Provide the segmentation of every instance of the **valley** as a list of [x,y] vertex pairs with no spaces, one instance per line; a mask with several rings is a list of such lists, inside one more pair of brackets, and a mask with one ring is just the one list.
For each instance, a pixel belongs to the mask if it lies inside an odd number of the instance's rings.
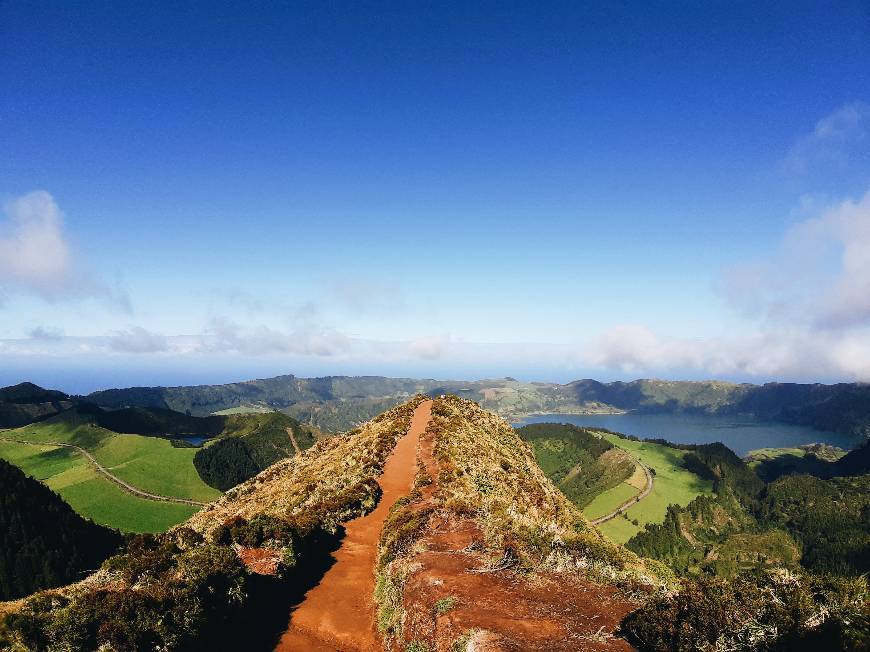
[[823,2],[140,2],[0,0],[0,652],[870,652],[870,0]]
[[[160,532],[186,519],[199,508],[189,503],[158,500],[145,497],[122,487],[101,474],[87,458],[74,449],[39,443],[19,443],[7,440],[0,440],[0,458],[14,464],[55,491],[81,515],[103,525],[129,532]],[[167,487],[165,482],[145,482],[149,486]],[[138,458],[129,458],[133,463]]]
[[[867,445],[848,453],[825,445],[757,450],[745,462],[722,444],[675,444],[570,424],[537,422],[515,428],[476,403],[455,395],[418,395],[348,432],[328,435],[277,411],[192,418],[160,406],[107,410],[79,402],[38,422],[0,432],[0,455],[38,479],[83,516],[137,535],[83,584],[51,591],[54,608],[30,599],[0,605],[0,640],[18,640],[28,649],[33,631],[52,632],[58,645],[71,640],[53,624],[56,618],[77,620],[76,641],[96,648],[106,635],[125,642],[119,649],[144,649],[132,640],[159,640],[171,650],[220,644],[222,649],[247,649],[234,623],[258,623],[263,650],[449,650],[461,645],[497,650],[646,650],[644,639],[664,636],[682,618],[679,599],[695,590],[707,595],[719,578],[745,586],[731,610],[807,637],[804,623],[818,617],[809,612],[790,624],[739,601],[769,587],[761,572],[778,568],[801,574],[800,591],[821,591],[835,608],[826,620],[859,608],[849,584],[819,585],[815,570],[852,578],[865,569],[870,525],[861,522],[868,465]],[[166,631],[159,614],[189,612],[201,612],[200,624],[175,619]],[[825,528],[835,517],[849,541],[831,541]],[[138,621],[111,609],[118,600],[137,605]],[[821,501],[809,517],[794,509],[809,494]],[[208,432],[204,446],[191,447],[182,440],[195,432]],[[152,433],[148,435],[114,432],[103,425]],[[849,524],[838,515],[847,504]],[[172,423],[177,436],[163,432]]]

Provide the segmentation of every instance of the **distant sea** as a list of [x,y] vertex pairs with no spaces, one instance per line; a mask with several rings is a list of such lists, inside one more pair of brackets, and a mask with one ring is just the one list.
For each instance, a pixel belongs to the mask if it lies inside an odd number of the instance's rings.
[[792,447],[812,443],[825,443],[848,450],[854,447],[858,442],[855,438],[809,427],[775,422],[765,422],[746,417],[730,417],[703,415],[665,414],[570,415],[566,414],[548,414],[528,417],[515,424],[516,427],[532,423],[552,422],[567,423],[589,427],[598,427],[643,438],[660,438],[675,443],[702,443],[721,442],[742,457],[752,449]]

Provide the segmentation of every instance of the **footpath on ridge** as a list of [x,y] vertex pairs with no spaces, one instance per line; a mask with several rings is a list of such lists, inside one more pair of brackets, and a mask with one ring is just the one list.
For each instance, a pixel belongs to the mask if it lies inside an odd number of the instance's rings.
[[383,473],[378,479],[382,495],[375,509],[368,514],[345,523],[345,533],[340,546],[333,554],[335,561],[316,586],[309,590],[304,599],[292,612],[288,628],[276,648],[276,652],[333,652],[337,650],[359,652],[374,652],[382,649],[375,629],[374,574],[378,543],[383,525],[394,502],[410,492],[417,471],[416,454],[418,443],[431,418],[432,401],[426,401],[417,407],[406,435],[401,438],[386,461]]

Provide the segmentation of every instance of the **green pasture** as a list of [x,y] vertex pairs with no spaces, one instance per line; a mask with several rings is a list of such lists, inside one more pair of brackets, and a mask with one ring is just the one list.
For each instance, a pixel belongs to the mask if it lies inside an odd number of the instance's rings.
[[[623,543],[649,523],[662,523],[669,504],[686,505],[699,495],[712,493],[712,483],[683,468],[681,462],[686,452],[659,444],[628,440],[610,433],[601,433],[607,440],[638,458],[655,472],[652,493],[626,511],[627,518],[620,516],[598,526],[606,535],[615,541]],[[632,496],[638,493],[637,489],[622,483],[598,496],[583,512],[588,516],[594,518],[612,511]],[[638,525],[633,525],[632,520],[637,520]]]
[[56,492],[80,514],[98,523],[129,532],[156,532],[163,531],[185,520],[196,511],[195,507],[172,503],[159,502],[136,497],[128,493],[96,472],[88,460],[75,450],[46,446],[5,442],[0,442],[0,457],[18,466]]

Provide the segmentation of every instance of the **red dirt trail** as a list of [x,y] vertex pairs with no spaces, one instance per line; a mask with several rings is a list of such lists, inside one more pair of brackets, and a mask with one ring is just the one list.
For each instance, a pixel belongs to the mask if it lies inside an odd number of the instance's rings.
[[418,442],[430,420],[432,401],[426,401],[417,407],[407,434],[401,438],[386,461],[383,473],[378,480],[383,493],[377,507],[371,513],[345,523],[345,534],[340,547],[334,554],[335,562],[315,587],[308,591],[303,602],[292,612],[288,628],[276,648],[276,652],[375,652],[382,649],[375,627],[374,574],[378,542],[383,524],[389,513],[390,508],[397,499],[409,493],[416,473],[416,453]]

